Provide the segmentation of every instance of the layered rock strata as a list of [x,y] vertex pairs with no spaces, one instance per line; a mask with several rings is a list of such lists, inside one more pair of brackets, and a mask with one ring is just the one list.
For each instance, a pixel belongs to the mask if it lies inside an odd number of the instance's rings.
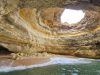
[[[38,2],[34,0],[25,0],[25,2],[22,2],[22,0],[1,0],[0,3],[0,45],[15,53],[23,53],[31,55],[32,54],[36,53],[49,52],[47,53],[61,54],[70,55],[87,57],[96,58],[100,58],[100,7],[85,3],[75,3],[79,0],[73,0],[71,4],[71,1],[69,0],[58,0],[56,3],[56,0],[52,0],[54,1],[50,0],[46,4],[46,0]],[[60,17],[65,8],[75,9],[78,10],[82,9],[86,15],[85,16],[81,21],[76,24],[74,24],[70,26],[69,24],[65,25],[60,22]],[[38,4],[34,5],[32,5],[36,3]],[[66,2],[64,5],[64,1]],[[61,3],[60,5],[58,4]],[[51,7],[50,5],[51,3]]]

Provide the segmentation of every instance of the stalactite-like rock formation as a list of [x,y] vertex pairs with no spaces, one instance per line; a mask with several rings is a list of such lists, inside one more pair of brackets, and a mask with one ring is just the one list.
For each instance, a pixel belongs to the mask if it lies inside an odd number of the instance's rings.
[[[32,54],[38,52],[46,52],[50,53],[59,54],[71,55],[87,57],[96,58],[100,58],[100,15],[100,7],[85,3],[76,3],[80,0],[53,0],[53,3],[52,0],[40,0],[40,2],[36,0],[1,0],[0,3],[0,45],[6,48],[10,51],[17,53],[21,53]],[[84,18],[78,23],[71,26],[69,24],[65,25],[61,24],[60,19],[61,14],[64,10],[64,8],[78,9],[82,9],[85,13],[86,14]]]

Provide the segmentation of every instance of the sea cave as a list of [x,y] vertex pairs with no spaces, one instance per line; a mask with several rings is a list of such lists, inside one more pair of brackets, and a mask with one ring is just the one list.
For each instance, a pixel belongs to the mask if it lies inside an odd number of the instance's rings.
[[[0,61],[0,75],[6,75],[1,72],[6,70],[1,67],[6,65],[12,67],[16,67],[24,65],[28,66],[34,64],[38,64],[46,62],[51,58],[56,57],[58,59],[51,59],[53,63],[56,60],[61,64],[60,59],[64,63],[68,64],[67,60],[71,62],[73,57],[75,60],[74,64],[77,60],[80,64],[80,58],[83,63],[84,63],[85,59],[89,61],[93,60],[94,62],[94,59],[97,64],[100,62],[96,62],[100,59],[100,0],[0,0]],[[63,60],[57,57],[62,57],[69,58]],[[80,75],[83,73],[78,74],[75,73],[71,74],[67,74],[70,75]],[[67,75],[65,74],[56,74],[52,74],[49,75]],[[100,70],[99,69],[99,74],[95,73],[92,75],[98,75],[100,74]],[[7,68],[8,70],[7,72],[12,70]],[[90,74],[83,74],[86,75],[91,75],[92,73]],[[18,68],[17,69],[14,68],[16,71]],[[37,75],[41,75],[40,73]],[[97,66],[96,69],[98,70]]]

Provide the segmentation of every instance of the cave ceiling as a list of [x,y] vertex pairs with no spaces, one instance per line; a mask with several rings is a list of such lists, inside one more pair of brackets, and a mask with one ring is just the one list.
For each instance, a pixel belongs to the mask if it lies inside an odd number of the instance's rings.
[[[99,0],[98,1],[96,0],[0,0],[0,45],[1,45],[9,49],[10,51],[15,52],[29,53],[40,52],[48,52],[53,53],[64,54],[77,55],[87,57],[100,58],[100,14]],[[75,18],[75,21],[78,17],[77,16],[78,15],[82,17],[78,22],[72,23],[66,22],[62,22],[62,17],[61,17],[64,13],[64,11],[68,11],[67,12],[70,10],[74,13],[75,11],[76,15],[76,19],[74,14],[71,18]],[[81,13],[77,13],[77,11],[83,13],[83,16],[78,14],[80,14]],[[65,18],[66,18],[66,16],[62,16]]]

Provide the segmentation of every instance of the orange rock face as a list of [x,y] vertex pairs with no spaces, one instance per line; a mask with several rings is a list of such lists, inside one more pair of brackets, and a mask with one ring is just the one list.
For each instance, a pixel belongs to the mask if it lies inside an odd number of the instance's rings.
[[[61,15],[65,8],[59,7],[52,7],[39,9],[39,10],[36,8],[27,7],[19,8],[1,16],[0,17],[0,45],[9,49],[9,51],[11,51],[17,53],[21,53],[32,54],[40,52],[45,52],[57,54],[61,54],[70,55],[87,57],[96,58],[100,58],[100,19],[100,7],[91,5],[90,4],[83,7],[80,5],[75,6],[77,7],[81,7],[81,8],[84,12],[86,14],[84,18],[79,22],[71,25],[67,23],[66,24],[62,24],[60,19]],[[73,8],[74,7],[70,8],[73,9]],[[74,9],[76,9],[75,7]]]

